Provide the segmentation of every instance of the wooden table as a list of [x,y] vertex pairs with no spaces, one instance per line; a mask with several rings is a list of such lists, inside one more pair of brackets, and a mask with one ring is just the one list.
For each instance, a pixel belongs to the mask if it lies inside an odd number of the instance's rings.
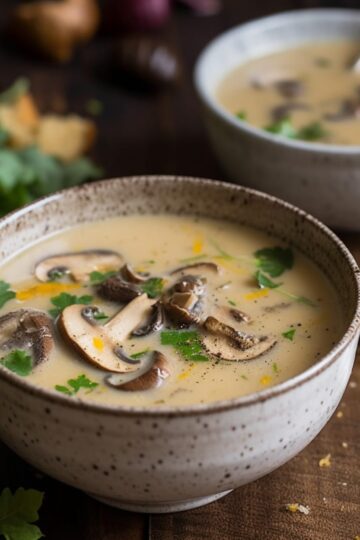
[[[38,473],[3,446],[0,446],[0,487],[33,487],[44,491],[46,495],[39,524],[49,540],[199,540],[352,540],[360,531],[360,366],[358,362],[351,378],[351,383],[339,408],[340,415],[335,415],[323,431],[309,447],[285,466],[264,478],[240,489],[212,505],[184,513],[161,516],[147,516],[128,513],[109,508],[72,489]],[[106,168],[107,176],[147,173],[171,173],[196,175],[213,178],[224,178],[206,139],[192,83],[192,70],[195,59],[205,44],[219,32],[237,23],[282,10],[318,6],[321,2],[306,0],[232,1],[228,0],[221,15],[204,19],[192,17],[185,13],[176,13],[163,36],[178,49],[185,67],[184,81],[175,92],[149,95],[120,88],[105,61],[111,49],[110,39],[102,36],[81,52],[69,66],[60,67],[28,58],[4,46],[0,48],[1,83],[6,84],[18,75],[28,75],[44,110],[63,108],[81,113],[88,98],[99,98],[106,108],[98,121],[100,137],[93,157]],[[283,511],[284,503],[301,502],[311,507],[310,515],[292,514]],[[360,236],[347,234],[343,238],[360,262]],[[10,0],[1,0],[0,24],[5,21],[7,12],[14,2]],[[332,456],[331,468],[320,468],[318,461],[329,452]],[[355,1],[329,2],[331,6],[357,7],[359,3]]]

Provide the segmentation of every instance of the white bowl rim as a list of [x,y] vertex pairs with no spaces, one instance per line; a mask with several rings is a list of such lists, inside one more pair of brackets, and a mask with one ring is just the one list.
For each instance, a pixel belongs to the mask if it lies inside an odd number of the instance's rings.
[[287,20],[290,24],[295,20],[301,18],[318,18],[323,25],[326,17],[336,19],[340,16],[352,21],[356,20],[359,24],[359,35],[360,33],[360,10],[341,8],[310,8],[301,10],[291,10],[260,18],[232,27],[211,40],[200,53],[195,64],[193,77],[196,90],[198,95],[205,105],[229,125],[253,136],[271,143],[307,152],[331,154],[340,154],[346,156],[360,156],[360,145],[350,145],[328,144],[317,142],[310,142],[292,139],[270,133],[244,121],[240,121],[219,104],[213,94],[203,83],[201,73],[211,52],[225,41],[243,31],[252,28],[270,26],[278,21]]
[[30,211],[35,211],[49,203],[66,199],[67,193],[75,193],[86,194],[91,198],[91,190],[104,183],[109,185],[123,181],[134,181],[147,179],[158,182],[176,181],[181,182],[196,183],[200,182],[204,185],[214,185],[233,192],[241,192],[263,200],[275,206],[289,210],[322,231],[337,247],[339,252],[352,271],[356,286],[356,308],[352,319],[342,337],[332,348],[328,353],[303,372],[272,387],[240,397],[216,401],[205,404],[188,405],[179,407],[128,407],[121,405],[109,405],[87,401],[73,397],[36,385],[13,373],[0,364],[0,377],[29,394],[44,401],[49,404],[54,403],[67,407],[99,414],[114,416],[124,415],[150,417],[180,417],[219,413],[261,403],[290,391],[312,379],[331,366],[355,338],[360,327],[360,270],[354,258],[346,246],[329,228],[314,217],[293,205],[266,193],[236,184],[196,177],[165,175],[139,175],[107,179],[66,189],[40,199],[8,214],[0,220],[0,235],[3,228],[25,215]]

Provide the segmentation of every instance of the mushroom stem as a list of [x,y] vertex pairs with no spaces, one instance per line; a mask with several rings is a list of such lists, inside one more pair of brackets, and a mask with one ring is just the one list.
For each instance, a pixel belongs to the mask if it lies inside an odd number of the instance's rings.
[[162,385],[165,379],[170,375],[169,364],[165,356],[160,351],[154,351],[151,366],[146,372],[141,375],[126,382],[122,382],[120,377],[117,375],[109,375],[104,379],[108,385],[119,390],[126,391],[144,391],[157,388]]

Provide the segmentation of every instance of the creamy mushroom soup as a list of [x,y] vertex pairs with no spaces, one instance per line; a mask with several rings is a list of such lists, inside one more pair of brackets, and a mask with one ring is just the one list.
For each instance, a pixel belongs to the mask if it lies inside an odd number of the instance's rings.
[[344,325],[335,294],[328,280],[313,263],[296,250],[261,232],[229,222],[200,218],[163,215],[120,217],[76,227],[52,236],[30,247],[5,264],[1,270],[0,297],[0,348],[2,365],[37,385],[77,398],[102,403],[135,406],[175,406],[209,402],[241,396],[272,386],[304,371],[330,350],[343,332]]
[[218,88],[217,98],[222,105],[240,121],[249,123],[268,132],[293,139],[343,145],[360,145],[360,66],[355,64],[360,55],[360,42],[348,41],[314,43],[265,56],[243,64],[226,76]]

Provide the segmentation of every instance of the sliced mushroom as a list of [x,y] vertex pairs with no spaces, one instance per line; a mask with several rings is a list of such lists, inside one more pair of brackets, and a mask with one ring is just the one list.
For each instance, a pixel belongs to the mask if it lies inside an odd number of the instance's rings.
[[35,268],[35,275],[37,279],[43,282],[48,281],[58,274],[64,275],[68,275],[74,280],[78,282],[86,281],[89,277],[90,273],[97,270],[101,271],[114,269],[118,269],[122,262],[122,258],[118,253],[108,250],[94,249],[96,250],[90,250],[71,253],[66,253],[48,257],[38,262]]
[[198,276],[189,275],[185,275],[178,280],[173,286],[172,291],[183,293],[193,293],[198,296],[202,296],[205,292],[206,286],[206,279]]
[[221,306],[216,309],[216,315],[220,317],[220,318],[224,317],[228,319],[232,319],[237,322],[240,323],[250,323],[252,320],[251,316],[241,310],[237,309],[237,308],[225,306]]
[[121,268],[120,272],[123,277],[127,282],[134,283],[142,283],[148,280],[150,274],[148,273],[139,273],[135,272],[131,266],[127,264],[126,264]]
[[196,308],[200,298],[194,292],[174,292],[170,297],[167,302],[164,302],[165,309],[170,319],[180,327],[186,327],[192,324],[198,324],[200,320],[199,312]]
[[303,103],[291,102],[287,103],[274,107],[271,111],[272,117],[274,121],[280,121],[288,118],[291,113],[295,111],[304,110],[308,110],[311,108],[307,104]]
[[143,294],[142,292],[136,284],[128,282],[123,279],[121,275],[117,274],[110,277],[98,286],[98,293],[104,298],[111,301],[123,303],[128,302]]
[[293,79],[285,79],[276,81],[274,85],[278,92],[284,97],[289,99],[296,98],[304,93],[304,85],[301,80]]
[[5,351],[10,351],[14,349],[19,349],[28,351],[31,355],[35,366],[47,360],[54,346],[53,330],[52,321],[46,314],[41,311],[33,309],[20,309],[0,317],[0,350]]
[[330,113],[324,114],[324,119],[331,122],[344,121],[353,118],[359,118],[360,114],[360,104],[359,99],[351,100],[353,99],[346,99],[341,102],[337,111]]
[[200,262],[196,263],[187,265],[177,268],[170,273],[172,275],[179,273],[189,272],[190,274],[193,272],[209,271],[215,273],[219,273],[219,269],[218,265],[212,262]]
[[97,318],[96,320],[96,315],[100,314],[100,309],[96,306],[90,306],[86,305],[82,310],[81,312],[81,316],[91,324],[94,325],[98,325]]
[[89,362],[102,369],[114,372],[123,373],[135,370],[140,361],[132,359],[131,363],[124,359],[122,348],[123,341],[148,317],[154,301],[148,298],[145,293],[129,303],[105,324],[96,326],[83,316],[84,305],[73,305],[65,308],[59,318],[58,325],[60,331],[64,338]]
[[256,336],[236,330],[230,326],[225,324],[213,317],[208,317],[205,321],[203,326],[206,331],[202,339],[203,346],[208,353],[223,360],[234,361],[240,361],[253,359],[267,352],[276,344],[276,340],[272,337],[268,336]]
[[146,324],[134,330],[131,335],[133,336],[140,337],[148,335],[154,332],[158,331],[163,327],[164,321],[164,311],[163,306],[161,302],[156,302],[152,307],[152,312],[149,319]]
[[169,364],[165,356],[158,351],[154,351],[151,366],[147,371],[138,377],[126,382],[122,382],[120,377],[116,375],[108,375],[105,379],[108,385],[114,388],[124,391],[144,391],[157,388],[162,385],[164,381],[170,374]]

